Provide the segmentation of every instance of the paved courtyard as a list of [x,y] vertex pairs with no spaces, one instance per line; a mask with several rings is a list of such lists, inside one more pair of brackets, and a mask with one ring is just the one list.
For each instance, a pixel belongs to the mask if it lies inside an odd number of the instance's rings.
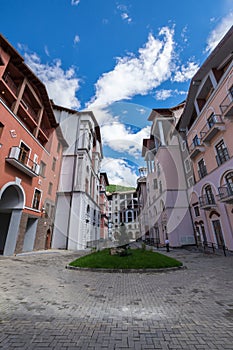
[[0,257],[0,349],[65,349],[190,349],[233,349],[233,256],[216,256],[173,249],[169,254],[183,261],[188,269],[163,273],[107,273],[66,270],[65,265],[79,255],[73,252],[58,251],[11,257]]

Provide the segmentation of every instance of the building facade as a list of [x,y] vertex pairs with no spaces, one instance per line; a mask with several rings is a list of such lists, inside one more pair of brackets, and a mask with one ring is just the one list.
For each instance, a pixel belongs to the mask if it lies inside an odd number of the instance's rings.
[[0,254],[7,255],[41,249],[49,248],[52,234],[56,192],[59,179],[60,165],[63,145],[65,145],[61,131],[57,129],[57,123],[44,85],[32,72],[25,63],[23,59],[4,37],[0,35],[0,166]]
[[232,52],[233,44],[233,26],[203,64],[199,70],[192,79],[184,112],[180,124],[180,129],[187,129],[187,138],[190,154],[192,160],[195,178],[195,184],[192,192],[190,190],[190,198],[192,211],[192,215],[195,228],[196,239],[201,244],[208,242],[213,243],[218,247],[225,245],[228,249],[233,250],[233,144],[232,140],[233,128],[233,56]]
[[61,129],[68,144],[68,148],[64,151],[63,156],[59,186],[57,196],[57,201],[54,232],[52,243],[52,248],[58,248],[76,250],[84,249],[88,246],[95,246],[100,238],[100,220],[101,216],[99,198],[100,174],[100,165],[103,157],[100,130],[96,120],[92,112],[79,112],[58,106],[54,105],[53,107],[57,122],[60,124]]
[[184,102],[172,108],[153,109],[148,119],[152,122],[150,139],[143,139],[143,146],[142,153],[147,165],[146,188],[147,193],[143,205],[141,212],[147,211],[147,223],[144,223],[144,231],[145,239],[157,244],[164,244],[166,239],[169,239],[171,246],[177,247],[189,244],[195,244],[192,221],[189,208],[188,193],[188,187],[193,185],[192,168],[188,151],[186,147],[186,142],[176,130],[176,126],[184,109]]
[[109,202],[109,218],[111,229],[111,233],[114,240],[118,240],[120,232],[120,225],[124,223],[129,240],[135,240],[140,237],[138,217],[138,203],[137,194],[135,190],[131,191],[120,192],[113,192],[111,195],[111,199]]
[[100,222],[100,239],[106,241],[110,238],[109,231],[109,209],[108,198],[106,190],[106,187],[110,185],[109,184],[108,178],[106,172],[101,172],[100,175],[99,195],[99,202],[101,219]]

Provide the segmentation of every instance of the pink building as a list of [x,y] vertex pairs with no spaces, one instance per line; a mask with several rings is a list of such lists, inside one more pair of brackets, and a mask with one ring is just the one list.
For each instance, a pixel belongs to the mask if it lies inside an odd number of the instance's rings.
[[[157,244],[163,244],[168,237],[171,246],[177,247],[185,245],[195,244],[193,229],[188,200],[188,187],[193,185],[192,169],[187,148],[186,143],[176,131],[176,126],[180,118],[184,108],[184,102],[176,106],[171,108],[153,109],[148,119],[152,122],[150,139],[143,139],[143,145],[142,154],[147,164],[146,190],[147,191],[145,204],[145,193],[142,196],[144,202],[140,211],[140,223],[144,222],[144,231],[145,239]],[[144,221],[147,217],[147,222]]]
[[187,128],[187,140],[194,171],[195,180],[195,184],[190,194],[192,214],[195,230],[196,238],[199,243],[208,242],[212,243],[221,248],[224,244],[228,249],[233,250],[233,144],[232,140],[233,130],[233,40],[233,26],[222,40],[213,51],[192,79],[184,111],[179,125],[180,129]]

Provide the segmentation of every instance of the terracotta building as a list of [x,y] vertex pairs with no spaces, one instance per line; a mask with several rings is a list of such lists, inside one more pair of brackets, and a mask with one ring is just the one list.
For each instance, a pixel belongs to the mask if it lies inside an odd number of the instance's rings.
[[189,90],[185,108],[183,114],[179,127],[187,130],[187,139],[195,177],[195,184],[192,192],[190,190],[190,197],[193,220],[195,227],[196,238],[199,244],[212,243],[218,247],[227,246],[227,248],[233,250],[233,144],[232,140],[233,130],[233,40],[233,26],[209,56],[192,79]]
[[56,193],[59,177],[62,149],[65,143],[57,123],[44,85],[35,75],[24,62],[24,60],[4,37],[0,35],[0,165],[0,254],[7,255],[39,249],[44,249],[50,247],[50,241],[52,233]]

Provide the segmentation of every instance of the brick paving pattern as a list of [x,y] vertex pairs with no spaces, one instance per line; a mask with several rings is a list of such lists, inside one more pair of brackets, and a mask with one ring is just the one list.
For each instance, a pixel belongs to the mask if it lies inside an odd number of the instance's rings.
[[181,250],[174,250],[167,254],[183,261],[188,269],[162,273],[110,273],[75,271],[65,269],[66,264],[79,255],[73,252],[51,252],[0,258],[0,349],[25,350],[60,349],[64,350],[85,349],[184,349],[191,350],[212,349],[233,349],[233,256],[223,256],[209,255]]

